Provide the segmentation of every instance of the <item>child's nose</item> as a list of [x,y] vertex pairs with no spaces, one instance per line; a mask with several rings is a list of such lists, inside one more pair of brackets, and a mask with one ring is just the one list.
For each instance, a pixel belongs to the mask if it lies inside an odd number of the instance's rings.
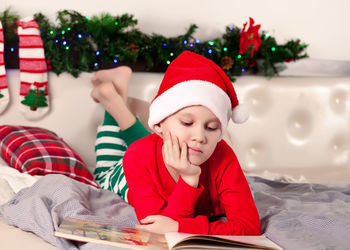
[[205,142],[205,130],[202,128],[196,127],[195,129],[194,127],[193,135],[193,139],[201,143]]

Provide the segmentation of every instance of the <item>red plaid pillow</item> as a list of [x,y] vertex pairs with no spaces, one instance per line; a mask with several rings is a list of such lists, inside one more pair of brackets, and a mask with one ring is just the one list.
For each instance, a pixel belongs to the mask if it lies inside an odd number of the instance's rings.
[[85,164],[78,154],[66,143],[53,132],[39,127],[15,126],[4,125],[0,127],[0,147],[1,157],[6,161],[8,165],[20,171],[33,175],[62,174],[79,181],[98,187],[92,175],[87,168]]

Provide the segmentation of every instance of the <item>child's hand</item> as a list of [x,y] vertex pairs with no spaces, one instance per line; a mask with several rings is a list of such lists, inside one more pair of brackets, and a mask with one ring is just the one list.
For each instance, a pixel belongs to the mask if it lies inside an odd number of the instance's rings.
[[190,185],[194,187],[198,186],[199,177],[202,169],[198,166],[190,163],[188,159],[188,151],[186,143],[182,143],[181,148],[180,147],[179,142],[177,137],[170,134],[170,132],[165,132],[163,140],[164,140],[163,152],[163,156],[165,164],[175,169],[185,182]]
[[160,215],[150,215],[140,221],[143,224],[137,224],[135,225],[137,229],[163,234],[169,232],[177,232],[178,230],[178,222],[174,220],[169,217]]

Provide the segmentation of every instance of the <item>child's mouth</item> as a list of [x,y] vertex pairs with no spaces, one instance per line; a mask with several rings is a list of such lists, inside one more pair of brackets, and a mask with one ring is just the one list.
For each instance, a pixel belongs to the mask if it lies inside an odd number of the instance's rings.
[[189,151],[193,154],[200,154],[203,152],[201,150],[197,148],[189,147]]

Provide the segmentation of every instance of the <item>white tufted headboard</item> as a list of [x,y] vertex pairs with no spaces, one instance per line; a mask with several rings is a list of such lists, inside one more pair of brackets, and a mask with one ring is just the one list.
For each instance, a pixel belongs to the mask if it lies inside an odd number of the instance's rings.
[[[308,172],[312,175],[320,169],[332,170],[340,168],[345,168],[349,170],[350,181],[350,77],[339,78],[335,77],[281,77],[267,78],[260,76],[245,76],[238,78],[234,85],[240,101],[246,103],[250,109],[251,117],[245,124],[238,125],[230,123],[225,138],[234,149],[245,171],[262,171],[266,169],[288,173],[291,169],[300,173]],[[49,76],[49,88],[51,104],[51,109],[49,115],[38,121],[27,121],[19,110],[19,70],[7,70],[7,76],[11,101],[6,111],[0,115],[0,124],[28,125],[45,127],[54,131],[69,143],[83,158],[91,170],[94,168],[94,143],[96,128],[103,118],[103,109],[91,100],[90,95],[91,88],[90,79],[93,74],[83,73],[77,79],[65,73],[58,76],[51,72]],[[154,96],[163,77],[162,73],[143,73],[137,72],[133,74],[129,90],[130,97],[129,102],[133,111],[140,116],[141,121],[146,122],[148,113],[148,103]],[[328,173],[324,172],[326,178]]]

